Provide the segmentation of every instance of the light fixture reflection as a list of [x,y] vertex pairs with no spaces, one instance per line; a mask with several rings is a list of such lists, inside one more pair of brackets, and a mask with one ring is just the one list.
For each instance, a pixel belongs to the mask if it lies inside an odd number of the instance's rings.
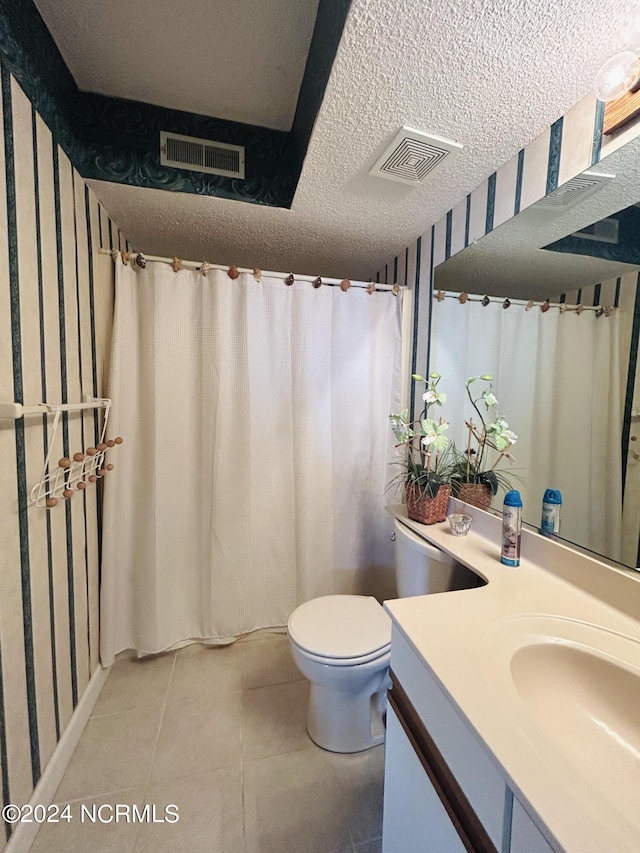
[[612,56],[600,69],[595,79],[594,90],[597,98],[602,101],[607,102],[618,98],[635,87],[640,77],[640,58],[636,52],[627,50]]

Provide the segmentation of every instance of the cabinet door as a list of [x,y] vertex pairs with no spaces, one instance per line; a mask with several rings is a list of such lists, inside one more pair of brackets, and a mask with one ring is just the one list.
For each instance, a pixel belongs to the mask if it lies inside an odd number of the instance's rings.
[[384,808],[383,817],[383,853],[465,853],[465,848],[442,803],[431,783],[415,751],[392,708],[388,706],[385,758]]
[[392,636],[391,659],[392,680],[402,686],[420,719],[431,736],[451,772],[461,788],[496,849],[500,850],[502,845],[506,787],[502,776],[489,754],[471,731],[398,628],[394,624]]

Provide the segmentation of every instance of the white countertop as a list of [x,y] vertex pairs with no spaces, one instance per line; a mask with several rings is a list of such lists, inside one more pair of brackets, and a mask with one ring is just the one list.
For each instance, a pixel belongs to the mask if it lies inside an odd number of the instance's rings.
[[[640,851],[640,704],[633,707],[636,695],[634,673],[640,686],[640,574],[614,567],[530,532],[523,531],[521,566],[509,568],[500,563],[500,518],[474,509],[471,532],[465,537],[452,537],[447,522],[428,526],[407,519],[405,506],[393,506],[387,510],[420,535],[483,577],[488,584],[474,589],[384,602],[386,610],[467,722],[498,762],[506,779],[554,847],[573,853]],[[605,661],[621,664],[631,675],[627,681],[608,683],[608,673],[623,671],[613,666],[601,680],[599,668],[587,669],[586,696],[584,683],[568,684],[574,671],[548,670],[546,657],[540,657],[539,677],[535,658],[532,673],[550,695],[535,706],[513,682],[513,654],[536,645],[546,651],[566,642],[573,648],[596,649]],[[598,702],[607,704],[610,691],[627,691],[629,683],[634,690],[622,703],[630,740],[606,762],[601,760],[609,742],[606,731],[597,748],[578,728],[563,729],[563,697],[568,690],[572,703],[584,705],[594,732],[607,724],[607,716],[599,717]],[[616,767],[617,757],[623,756],[624,768]],[[592,708],[592,687],[597,699]],[[540,686],[533,685],[539,700]]]

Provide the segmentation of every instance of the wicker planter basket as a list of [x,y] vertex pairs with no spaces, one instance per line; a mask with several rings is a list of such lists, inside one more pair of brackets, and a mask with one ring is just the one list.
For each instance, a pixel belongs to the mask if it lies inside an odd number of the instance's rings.
[[461,501],[468,504],[485,510],[490,507],[493,495],[489,485],[482,483],[461,483],[455,486],[454,493],[456,498]]
[[406,484],[406,492],[407,512],[410,519],[426,524],[432,524],[446,520],[449,500],[451,493],[451,486],[442,484],[434,498],[429,497],[427,493],[414,484]]

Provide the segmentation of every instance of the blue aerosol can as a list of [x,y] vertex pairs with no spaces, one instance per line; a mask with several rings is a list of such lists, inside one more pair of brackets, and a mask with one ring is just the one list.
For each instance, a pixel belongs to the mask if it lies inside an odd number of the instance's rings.
[[519,491],[511,490],[505,494],[503,509],[502,539],[501,562],[509,566],[520,566],[521,527],[522,519],[522,501]]
[[543,497],[540,533],[549,536],[558,536],[560,532],[560,518],[562,503],[562,498],[560,490],[547,488]]

